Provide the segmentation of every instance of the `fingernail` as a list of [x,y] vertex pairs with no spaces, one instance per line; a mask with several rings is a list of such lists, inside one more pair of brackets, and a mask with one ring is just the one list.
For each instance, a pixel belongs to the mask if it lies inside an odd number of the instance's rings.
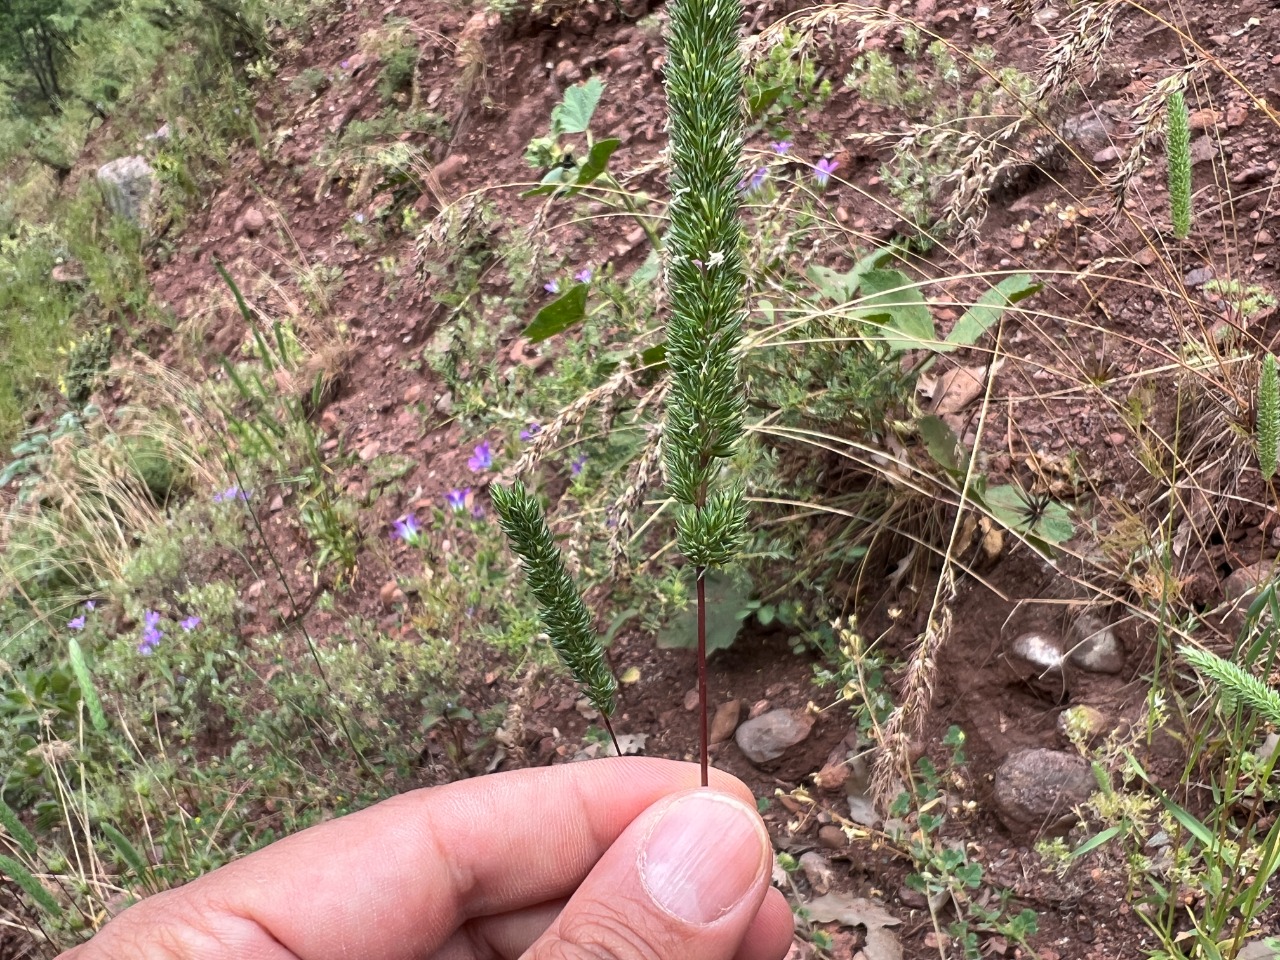
[[712,922],[733,908],[762,878],[769,841],[757,814],[736,800],[704,791],[681,798],[668,807],[651,831],[639,854],[639,872],[643,885],[657,905],[680,920],[697,924]]

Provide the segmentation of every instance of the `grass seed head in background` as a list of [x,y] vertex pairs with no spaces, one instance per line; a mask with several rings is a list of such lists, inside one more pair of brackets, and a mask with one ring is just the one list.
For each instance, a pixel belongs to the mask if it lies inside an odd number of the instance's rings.
[[513,551],[524,561],[530,587],[540,607],[540,616],[554,647],[594,706],[606,719],[615,711],[617,682],[605,661],[602,648],[593,625],[592,618],[554,540],[541,503],[517,480],[511,487],[491,486],[491,496],[501,524]]
[[1256,423],[1257,453],[1260,470],[1264,480],[1270,480],[1276,472],[1278,448],[1280,444],[1280,377],[1274,355],[1269,352],[1263,356],[1258,389]]
[[1173,230],[1176,237],[1182,240],[1189,235],[1191,224],[1191,168],[1189,115],[1182,90],[1175,90],[1169,94],[1166,103],[1166,117],[1167,129],[1166,142],[1168,182]]

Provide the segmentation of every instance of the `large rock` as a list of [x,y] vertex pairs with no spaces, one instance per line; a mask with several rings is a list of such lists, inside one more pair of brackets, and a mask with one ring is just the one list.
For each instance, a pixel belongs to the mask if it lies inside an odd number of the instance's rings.
[[1007,757],[995,773],[993,794],[996,810],[1004,824],[1014,833],[1033,836],[1038,834],[1063,835],[1077,822],[1072,808],[1087,800],[1097,787],[1090,765],[1074,753],[1037,748],[1019,751]]
[[151,193],[155,173],[142,156],[126,156],[105,164],[98,169],[97,178],[109,207],[118,215],[126,218],[137,224],[141,224],[145,202]]
[[783,756],[787,750],[805,740],[813,727],[813,720],[806,716],[798,717],[790,710],[776,709],[749,720],[742,724],[736,731],[735,740],[745,756],[754,763],[762,764]]

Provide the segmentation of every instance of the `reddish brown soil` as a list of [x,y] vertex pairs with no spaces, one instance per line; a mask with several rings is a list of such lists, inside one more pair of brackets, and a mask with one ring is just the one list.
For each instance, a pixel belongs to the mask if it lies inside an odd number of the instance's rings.
[[[446,317],[432,296],[441,280],[414,281],[411,237],[359,250],[340,231],[354,213],[371,214],[379,199],[352,206],[352,183],[325,182],[312,160],[333,129],[377,112],[376,64],[357,65],[348,85],[333,84],[314,101],[289,93],[291,81],[309,67],[334,73],[356,56],[356,38],[377,19],[361,7],[328,20],[269,84],[256,113],[264,131],[290,130],[278,150],[239,149],[222,184],[188,222],[171,257],[151,270],[156,298],[201,338],[198,344],[155,339],[162,361],[213,370],[246,333],[213,268],[222,260],[268,317],[283,313],[283,299],[257,271],[296,298],[296,261],[341,265],[345,281],[333,297],[335,321],[345,325],[356,348],[337,395],[319,422],[346,450],[405,455],[418,463],[402,484],[417,500],[382,498],[363,519],[370,541],[384,543],[389,520],[473,478],[464,465],[474,438],[443,416],[422,417],[443,389],[429,374],[405,366]],[[1036,305],[1063,320],[1011,321],[1003,336],[1008,356],[985,430],[999,469],[1015,473],[1031,451],[1050,458],[1076,452],[1088,478],[1080,493],[1144,508],[1129,430],[1120,415],[1137,374],[1175,356],[1188,331],[1221,321],[1220,310],[1147,257],[1131,222],[1103,226],[1106,197],[1078,163],[1020,198],[991,208],[983,246],[964,255],[970,267],[1024,266],[1047,272],[1112,257],[1111,280],[1049,288]],[[1133,717],[1143,701],[1151,637],[1131,626],[1124,635],[1129,661],[1119,677],[1080,676],[1057,698],[1012,677],[999,652],[1010,632],[1055,622],[1063,607],[1034,601],[1055,596],[1052,571],[1017,549],[978,580],[963,578],[922,749],[941,759],[941,735],[954,723],[968,735],[967,798],[978,801],[976,812],[949,825],[995,883],[1041,917],[1033,944],[1041,958],[1136,958],[1149,940],[1111,871],[1083,863],[1063,882],[1042,870],[1025,837],[1009,837],[985,803],[993,769],[1012,749],[1062,744],[1054,724],[1066,703],[1089,703],[1118,718]],[[529,180],[523,146],[540,133],[572,70],[600,74],[609,84],[599,124],[622,139],[626,167],[640,167],[663,147],[660,39],[620,20],[609,2],[547,12],[540,20],[504,26],[433,0],[404,0],[394,11],[413,22],[423,52],[417,83],[451,125],[446,139],[412,135],[449,174],[424,213],[477,188]],[[712,699],[820,709],[813,734],[773,770],[756,769],[728,742],[713,758],[773,802],[767,815],[780,848],[802,852],[844,798],[814,790],[815,807],[776,798],[806,784],[848,732],[849,715],[811,682],[813,663],[792,654],[784,636],[747,636],[711,662]],[[1205,218],[1187,248],[1187,270],[1204,262],[1275,288],[1274,127],[1232,88],[1215,75],[1210,94],[1224,121],[1216,131],[1234,176],[1261,166],[1246,184],[1213,186],[1208,164],[1195,170],[1205,197],[1231,192],[1237,222],[1225,247],[1218,219]],[[697,717],[683,706],[693,673],[688,653],[654,650],[648,640],[623,636],[610,655],[618,669],[639,668],[640,680],[624,690],[619,733],[648,733],[647,753],[694,758]],[[1276,89],[1280,23],[1266,3],[1208,1],[1192,10],[1192,31],[1258,92]],[[928,914],[897,899],[909,866],[890,845],[871,838],[834,852],[840,888],[884,900],[898,916],[907,957],[940,956]],[[1175,36],[1134,15],[1122,18],[1103,73],[1080,106],[1131,95],[1180,55]],[[1267,539],[1262,511],[1247,506],[1218,517],[1222,533],[1186,569],[1188,597],[1203,607],[1218,603],[1222,575],[1257,558]],[[1032,71],[1045,42],[1038,31],[919,0],[914,15],[961,48],[989,31],[1000,60]],[[530,762],[554,762],[573,753],[586,728],[569,685],[557,680],[531,698],[525,740]],[[362,555],[357,580],[332,617],[310,614],[311,629],[322,638],[353,612],[383,619],[378,590],[395,572],[398,553],[381,546]],[[564,227],[548,234],[553,247],[633,266],[638,254],[628,226],[606,226],[589,249],[585,233]],[[837,86],[836,95],[812,127],[835,132],[884,126],[887,112],[865,106]],[[881,240],[894,228],[893,218],[844,186],[833,200]],[[889,624],[882,604],[865,613],[868,630],[884,632],[889,651],[905,652],[921,624]],[[842,177],[870,183],[885,152],[840,146]],[[1135,184],[1135,217],[1164,217],[1161,175],[1155,168]],[[1098,394],[1081,388],[1080,356],[1100,349],[1118,376]],[[463,37],[481,39],[485,66],[473,90],[459,91]],[[1050,199],[1093,198],[1077,227],[1040,213]],[[309,549],[298,530],[268,521],[273,548],[295,560]],[[535,208],[508,189],[490,195],[507,223],[527,222]],[[463,684],[482,704],[508,699],[506,685],[471,676]],[[838,80],[854,54],[847,35],[823,65]],[[748,20],[757,30],[786,11],[769,2],[750,5]],[[350,493],[368,494],[371,481],[359,463],[341,475]],[[396,254],[403,274],[392,298],[378,260]],[[816,129],[797,133],[797,154],[821,155]],[[485,293],[505,294],[510,279],[495,269],[481,281]],[[265,229],[246,231],[242,218],[251,207],[265,215]],[[857,941],[838,933],[835,956],[852,957]],[[1250,333],[1271,344],[1274,324],[1264,316]],[[1262,489],[1255,473],[1242,481],[1247,500]],[[995,938],[987,942],[993,956],[1019,954]],[[312,593],[308,572],[298,570],[297,596]],[[661,194],[663,185],[653,173],[636,186]],[[494,330],[496,356],[514,331]],[[1241,36],[1233,32],[1252,15],[1261,21]],[[1154,280],[1174,293],[1162,298],[1147,289]],[[283,595],[270,595],[264,609],[280,607]]]

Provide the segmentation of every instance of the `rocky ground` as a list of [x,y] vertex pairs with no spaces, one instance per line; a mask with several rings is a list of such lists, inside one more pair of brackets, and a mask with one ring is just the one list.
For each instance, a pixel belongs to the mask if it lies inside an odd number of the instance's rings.
[[[155,296],[178,317],[180,333],[154,332],[155,354],[166,364],[210,375],[247,333],[214,269],[222,261],[267,315],[298,289],[298,262],[338,266],[342,280],[330,293],[333,324],[351,338],[337,390],[320,419],[328,449],[357,451],[340,483],[361,498],[377,481],[369,465],[390,454],[410,462],[400,501],[384,497],[361,522],[370,532],[474,479],[465,466],[473,442],[449,416],[452,400],[444,386],[411,360],[438,330],[446,313],[432,296],[447,278],[416,276],[411,238],[357,245],[341,226],[385,203],[319,160],[338,132],[377,113],[376,69],[354,42],[369,18],[391,10],[409,21],[422,51],[416,81],[426,104],[449,122],[444,133],[405,135],[431,157],[430,188],[417,204],[424,221],[468,192],[530,179],[523,153],[568,85],[593,74],[608,82],[598,125],[619,138],[636,188],[663,193],[656,161],[663,147],[662,38],[636,5],[584,4],[510,22],[434,0],[402,0],[383,11],[353,4],[283,59],[276,81],[264,86],[256,114],[272,148],[240,147],[216,192],[156,254],[149,273]],[[970,268],[1020,267],[1048,276],[1106,261],[1107,275],[1051,283],[1038,303],[1042,320],[1009,327],[982,434],[998,467],[1012,476],[1073,461],[1072,493],[1143,512],[1154,487],[1142,483],[1126,404],[1198,326],[1237,322],[1204,282],[1228,274],[1276,288],[1275,129],[1266,107],[1234,82],[1270,96],[1280,78],[1280,23],[1267,3],[1211,0],[1185,12],[1188,34],[1232,70],[1231,81],[1215,75],[1192,118],[1201,198],[1222,206],[1176,254],[1150,248],[1132,221],[1108,219],[1108,199],[1092,176],[1116,167],[1135,133],[1124,109],[1182,56],[1183,37],[1132,10],[1121,16],[1101,70],[1061,126],[1074,158],[992,206],[979,247],[962,254]],[[1136,590],[1105,552],[1080,543],[1078,575],[1013,544],[959,581],[930,714],[915,749],[944,768],[950,727],[965,732],[964,764],[947,770],[945,838],[985,868],[979,900],[1002,888],[1039,918],[1031,944],[1041,960],[1131,960],[1144,954],[1151,935],[1128,901],[1124,870],[1104,849],[1083,859],[1063,879],[1044,868],[1033,842],[1074,826],[1073,809],[1097,783],[1064,732],[1071,721],[1099,734],[1142,721],[1154,651],[1152,623],[1133,613]],[[714,764],[740,776],[763,799],[776,845],[799,865],[779,880],[801,902],[821,897],[811,919],[832,935],[834,957],[953,956],[925,898],[905,884],[913,869],[892,822],[871,807],[865,742],[832,691],[812,684],[814,661],[792,653],[783,630],[749,634],[712,659]],[[1276,525],[1257,490],[1237,488],[1231,503],[1181,512],[1201,546],[1179,556],[1183,601],[1225,638],[1236,621],[1221,608],[1274,552]],[[616,725],[631,747],[651,755],[694,758],[696,727],[689,655],[625,633],[610,653],[619,674],[634,670]],[[887,152],[852,135],[892,124],[888,112],[837,86],[835,96],[796,133],[797,155],[834,155],[843,181],[833,188],[838,216],[872,238],[889,236],[897,223],[878,169]],[[560,762],[582,755],[589,714],[563,680],[541,680],[520,691],[480,669],[462,685],[479,706],[525,697],[523,745],[528,763]],[[1016,24],[998,10],[920,0],[891,7],[962,48],[988,41],[1002,62],[1035,72],[1053,16]],[[354,612],[403,630],[395,589],[396,549],[380,548],[361,557],[356,581],[333,611],[307,614],[314,635],[325,637]],[[611,220],[601,229],[564,228],[548,234],[549,251],[628,270],[643,260],[642,235]],[[859,621],[891,653],[907,653],[927,615],[901,587],[870,591]],[[1175,772],[1181,760],[1175,732],[1155,731],[1142,758],[1154,777]],[[1133,184],[1135,217],[1162,216],[1162,172],[1154,165]],[[822,70],[838,80],[858,52],[851,28],[821,52]],[[489,194],[506,223],[526,223],[537,208],[506,188]],[[306,541],[264,505],[262,520],[284,554],[306,552]],[[499,364],[542,362],[542,349],[508,340],[494,344]],[[979,937],[982,956],[1030,955],[1008,937],[988,930]],[[790,10],[770,2],[748,4],[748,25],[755,32]],[[254,600],[265,632],[284,589],[265,583]],[[303,96],[294,81],[310,69],[345,78]],[[1250,318],[1250,335],[1274,345],[1271,311]],[[1113,372],[1100,390],[1082,387],[1095,360]],[[961,432],[977,430],[975,403],[955,412]],[[503,293],[511,278],[496,274],[481,281],[484,292]],[[1103,511],[1096,524],[1115,531],[1118,513]],[[943,928],[955,907],[935,902]]]

